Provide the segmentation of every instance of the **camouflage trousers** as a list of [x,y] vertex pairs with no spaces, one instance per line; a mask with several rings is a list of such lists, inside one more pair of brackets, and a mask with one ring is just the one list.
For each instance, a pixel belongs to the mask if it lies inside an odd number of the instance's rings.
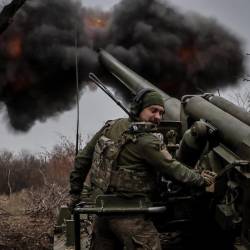
[[144,218],[144,216],[101,216],[96,218],[94,225],[93,235],[91,247],[92,250],[116,250],[120,249],[127,250],[161,250],[159,235],[154,225],[151,220]]

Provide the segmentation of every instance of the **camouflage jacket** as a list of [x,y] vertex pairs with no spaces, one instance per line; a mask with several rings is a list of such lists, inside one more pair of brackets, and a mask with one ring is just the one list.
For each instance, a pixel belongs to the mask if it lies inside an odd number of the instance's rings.
[[[154,135],[154,133],[143,132],[141,133],[137,133],[136,140],[127,142],[122,148],[116,163],[117,168],[129,171],[135,171],[140,172],[146,170],[153,177],[157,171],[161,172],[164,175],[183,183],[196,186],[204,186],[204,180],[201,176],[174,159],[168,159],[165,154],[162,153],[162,143],[158,137]],[[81,193],[84,181],[91,167],[96,144],[108,125],[106,125],[99,131],[95,135],[82,151],[77,155],[75,162],[74,170],[72,171],[70,176],[71,194],[79,194]],[[115,142],[119,139],[124,132],[127,131],[130,123],[129,119],[123,118],[115,121],[104,135],[106,136]]]

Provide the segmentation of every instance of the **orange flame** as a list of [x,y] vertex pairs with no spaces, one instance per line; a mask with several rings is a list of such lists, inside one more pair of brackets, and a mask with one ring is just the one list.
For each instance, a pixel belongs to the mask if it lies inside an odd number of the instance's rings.
[[107,23],[107,19],[99,17],[92,17],[90,16],[86,18],[85,21],[85,22],[88,27],[95,28],[102,28],[106,27]]
[[193,47],[188,47],[190,48],[184,47],[179,50],[178,55],[180,59],[183,63],[187,64],[195,59],[196,54],[197,52],[195,48]]
[[12,38],[7,44],[7,52],[10,57],[14,59],[16,59],[20,57],[22,53],[22,41],[20,37],[16,36]]

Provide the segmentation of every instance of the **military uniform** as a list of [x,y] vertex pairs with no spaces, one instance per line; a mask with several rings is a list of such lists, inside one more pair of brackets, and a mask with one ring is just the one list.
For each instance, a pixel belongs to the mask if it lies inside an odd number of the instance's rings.
[[[152,197],[154,191],[156,187],[156,173],[158,172],[183,183],[196,186],[205,186],[204,179],[198,174],[189,169],[174,159],[170,158],[160,135],[152,131],[132,131],[128,129],[132,123],[129,119],[124,118],[109,122],[99,131],[79,154],[76,158],[75,167],[71,174],[70,178],[71,188],[70,193],[74,195],[80,195],[84,181],[90,169],[91,172],[91,182],[94,188],[98,188],[104,193],[116,193],[122,196],[126,200],[133,196],[145,196]],[[93,249],[117,249],[115,238],[124,244],[125,249],[161,249],[158,233],[152,222],[143,216],[102,216],[97,218],[95,225],[95,237]]]

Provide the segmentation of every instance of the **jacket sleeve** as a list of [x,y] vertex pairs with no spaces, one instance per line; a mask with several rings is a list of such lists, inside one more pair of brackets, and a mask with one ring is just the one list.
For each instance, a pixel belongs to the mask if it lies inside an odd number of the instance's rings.
[[87,144],[84,148],[84,149],[79,152],[75,159],[74,165],[74,169],[72,171],[70,175],[70,194],[80,195],[81,192],[83,188],[83,184],[87,176],[90,169],[92,163],[92,159],[95,147],[96,144],[103,131],[106,126],[105,126],[100,130],[99,130]]
[[165,175],[178,181],[189,185],[200,186],[205,186],[204,178],[199,174],[190,169],[178,161],[174,159],[169,159],[161,150],[162,142],[154,136],[149,134],[139,139],[140,152],[145,161],[151,166],[152,166],[158,171]]

